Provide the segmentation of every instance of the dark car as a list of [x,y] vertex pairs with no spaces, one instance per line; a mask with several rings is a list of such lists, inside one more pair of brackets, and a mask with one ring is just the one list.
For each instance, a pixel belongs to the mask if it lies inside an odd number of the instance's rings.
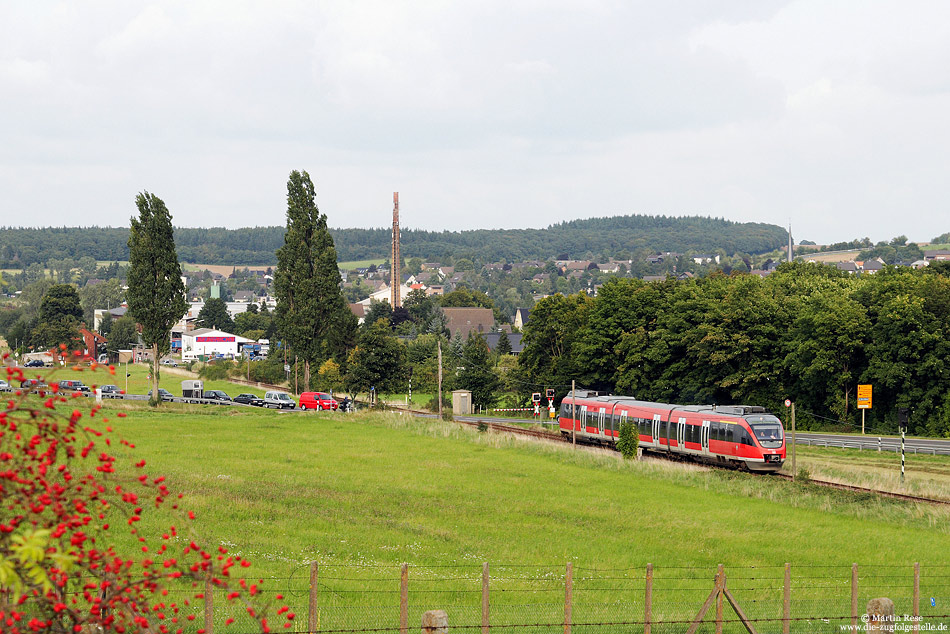
[[233,398],[233,402],[243,404],[261,407],[265,404],[262,398],[254,394],[244,393],[245,394],[240,394]]
[[[169,392],[163,388],[159,388],[158,391],[159,396],[162,401],[170,401],[175,397]],[[149,399],[151,399],[153,391],[149,390],[148,395]]]
[[44,367],[45,365],[43,361],[39,359],[34,359],[25,363],[23,367]]
[[119,388],[115,385],[108,384],[99,386],[103,398],[120,398],[121,394]]
[[220,390],[205,390],[203,393],[203,398],[210,400],[225,402],[230,402],[232,401],[231,397],[224,392]]
[[90,391],[89,387],[77,380],[62,380],[58,382],[59,390],[64,391],[78,392],[89,393]]
[[24,379],[21,383],[21,388],[26,389],[39,389],[47,387],[46,383],[39,379]]

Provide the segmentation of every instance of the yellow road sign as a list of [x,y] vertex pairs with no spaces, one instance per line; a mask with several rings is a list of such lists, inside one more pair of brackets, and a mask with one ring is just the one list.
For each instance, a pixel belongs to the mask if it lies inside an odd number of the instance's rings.
[[863,385],[859,384],[857,394],[857,409],[872,409],[872,385],[868,384]]

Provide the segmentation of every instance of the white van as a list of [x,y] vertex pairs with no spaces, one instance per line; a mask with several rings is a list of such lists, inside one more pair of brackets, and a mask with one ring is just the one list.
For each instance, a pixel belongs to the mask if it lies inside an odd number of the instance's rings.
[[264,407],[271,408],[283,409],[285,408],[294,409],[296,404],[293,398],[286,392],[274,391],[269,391],[265,393],[264,400]]

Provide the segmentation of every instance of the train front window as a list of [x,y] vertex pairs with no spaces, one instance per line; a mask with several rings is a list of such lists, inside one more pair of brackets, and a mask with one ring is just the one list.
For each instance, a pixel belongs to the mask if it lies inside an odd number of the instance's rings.
[[764,448],[780,448],[783,443],[783,429],[780,423],[777,419],[773,422],[766,422],[750,423],[751,428],[760,445]]

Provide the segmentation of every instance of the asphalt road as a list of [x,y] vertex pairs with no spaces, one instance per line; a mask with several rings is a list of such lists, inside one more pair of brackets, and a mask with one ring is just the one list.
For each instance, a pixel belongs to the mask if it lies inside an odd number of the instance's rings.
[[[901,441],[899,436],[890,436],[818,434],[803,432],[797,432],[796,437],[796,445],[823,446],[877,451],[879,447],[883,451],[900,451]],[[907,437],[905,441],[905,453],[912,453],[940,455],[950,455],[950,440],[938,440]]]

